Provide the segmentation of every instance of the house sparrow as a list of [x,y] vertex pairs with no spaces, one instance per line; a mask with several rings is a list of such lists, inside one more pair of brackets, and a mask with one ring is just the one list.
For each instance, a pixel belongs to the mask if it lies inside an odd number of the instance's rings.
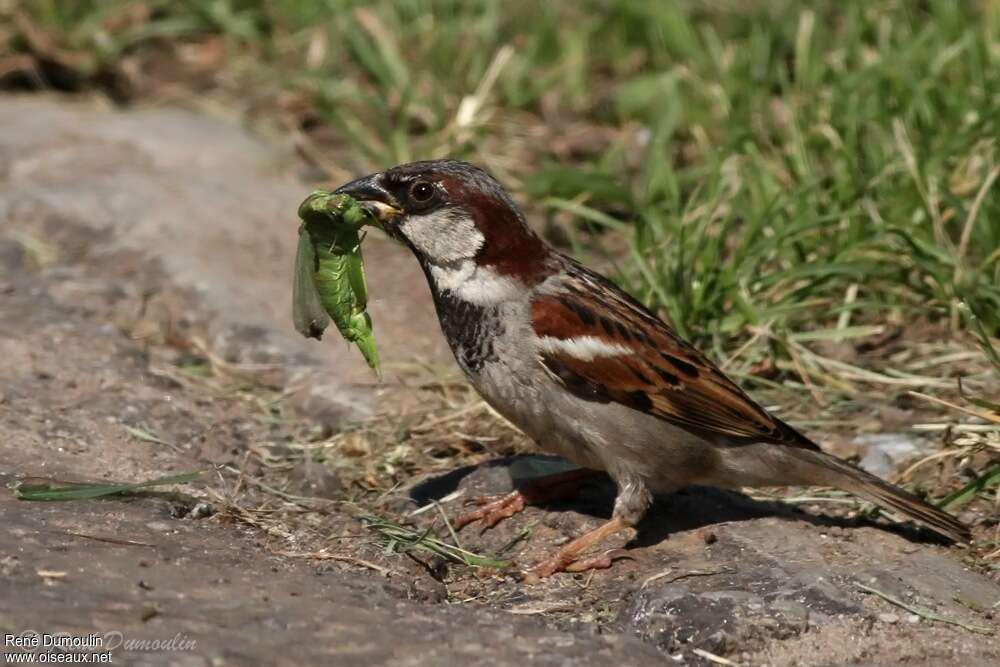
[[[589,469],[607,471],[619,489],[610,521],[567,544],[533,570],[537,576],[609,565],[608,557],[581,558],[591,546],[640,521],[656,495],[690,485],[733,487],[819,485],[841,488],[925,524],[955,541],[969,540],[969,530],[956,519],[903,490],[826,453],[808,438],[761,407],[704,355],[678,336],[672,328],[610,281],[552,248],[530,229],[516,203],[489,173],[471,164],[449,159],[405,164],[354,181],[336,190],[360,200],[377,218],[387,233],[412,249],[429,282],[441,327],[459,366],[486,402],[544,449]],[[490,521],[522,509],[525,499],[515,491],[478,515]]]

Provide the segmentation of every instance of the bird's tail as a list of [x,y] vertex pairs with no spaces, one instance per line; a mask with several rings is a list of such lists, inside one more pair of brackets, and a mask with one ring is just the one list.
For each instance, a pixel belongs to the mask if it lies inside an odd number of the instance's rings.
[[846,462],[819,451],[803,449],[796,449],[788,452],[807,466],[796,466],[810,484],[834,486],[852,493],[883,507],[893,510],[925,525],[956,542],[968,542],[972,538],[968,527],[949,514],[931,505],[914,495]]

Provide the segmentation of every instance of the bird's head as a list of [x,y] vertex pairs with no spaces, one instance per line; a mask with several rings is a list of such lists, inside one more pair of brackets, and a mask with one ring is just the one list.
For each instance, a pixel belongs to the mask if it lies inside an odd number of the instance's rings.
[[520,210],[509,195],[488,172],[469,163],[452,160],[435,160],[405,164],[358,179],[339,188],[336,192],[352,196],[370,210],[386,232],[409,246],[428,272],[475,268],[529,285],[537,283],[547,273],[551,251],[541,239],[528,227]]

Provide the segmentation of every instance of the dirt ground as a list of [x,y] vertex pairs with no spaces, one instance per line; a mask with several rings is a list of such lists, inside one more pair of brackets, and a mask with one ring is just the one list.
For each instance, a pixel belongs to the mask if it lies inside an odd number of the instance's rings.
[[[305,343],[291,330],[288,301],[295,224],[288,214],[309,189],[288,175],[295,164],[226,121],[166,109],[116,113],[85,103],[34,97],[0,99],[0,483],[9,487],[27,476],[80,481],[136,481],[195,470],[207,471],[198,483],[125,497],[61,503],[30,503],[0,489],[0,519],[8,537],[0,546],[0,634],[97,632],[112,648],[116,638],[162,642],[113,648],[117,664],[507,664],[984,665],[1000,663],[1000,588],[967,549],[940,545],[928,535],[867,518],[709,489],[690,489],[660,501],[612,570],[523,582],[515,572],[609,514],[612,490],[606,478],[585,483],[576,498],[528,510],[487,532],[466,528],[458,537],[467,551],[515,563],[509,568],[475,568],[415,547],[397,531],[411,524],[447,540],[446,522],[476,495],[501,492],[553,462],[521,455],[527,445],[453,380],[422,279],[404,252],[376,239],[370,248],[373,312],[388,368],[384,384],[374,385],[358,357],[337,342]],[[890,603],[874,590],[920,613]]]

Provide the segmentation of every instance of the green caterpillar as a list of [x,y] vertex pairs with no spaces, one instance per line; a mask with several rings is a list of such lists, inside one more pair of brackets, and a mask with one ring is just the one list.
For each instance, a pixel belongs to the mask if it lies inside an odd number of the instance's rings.
[[298,213],[303,222],[299,229],[299,240],[295,261],[293,291],[293,321],[296,329],[304,336],[319,339],[332,319],[344,339],[357,345],[368,364],[375,372],[379,373],[379,357],[374,337],[371,319],[367,312],[367,289],[360,245],[364,236],[359,232],[363,226],[374,222],[369,213],[351,197],[317,190],[300,205]]

